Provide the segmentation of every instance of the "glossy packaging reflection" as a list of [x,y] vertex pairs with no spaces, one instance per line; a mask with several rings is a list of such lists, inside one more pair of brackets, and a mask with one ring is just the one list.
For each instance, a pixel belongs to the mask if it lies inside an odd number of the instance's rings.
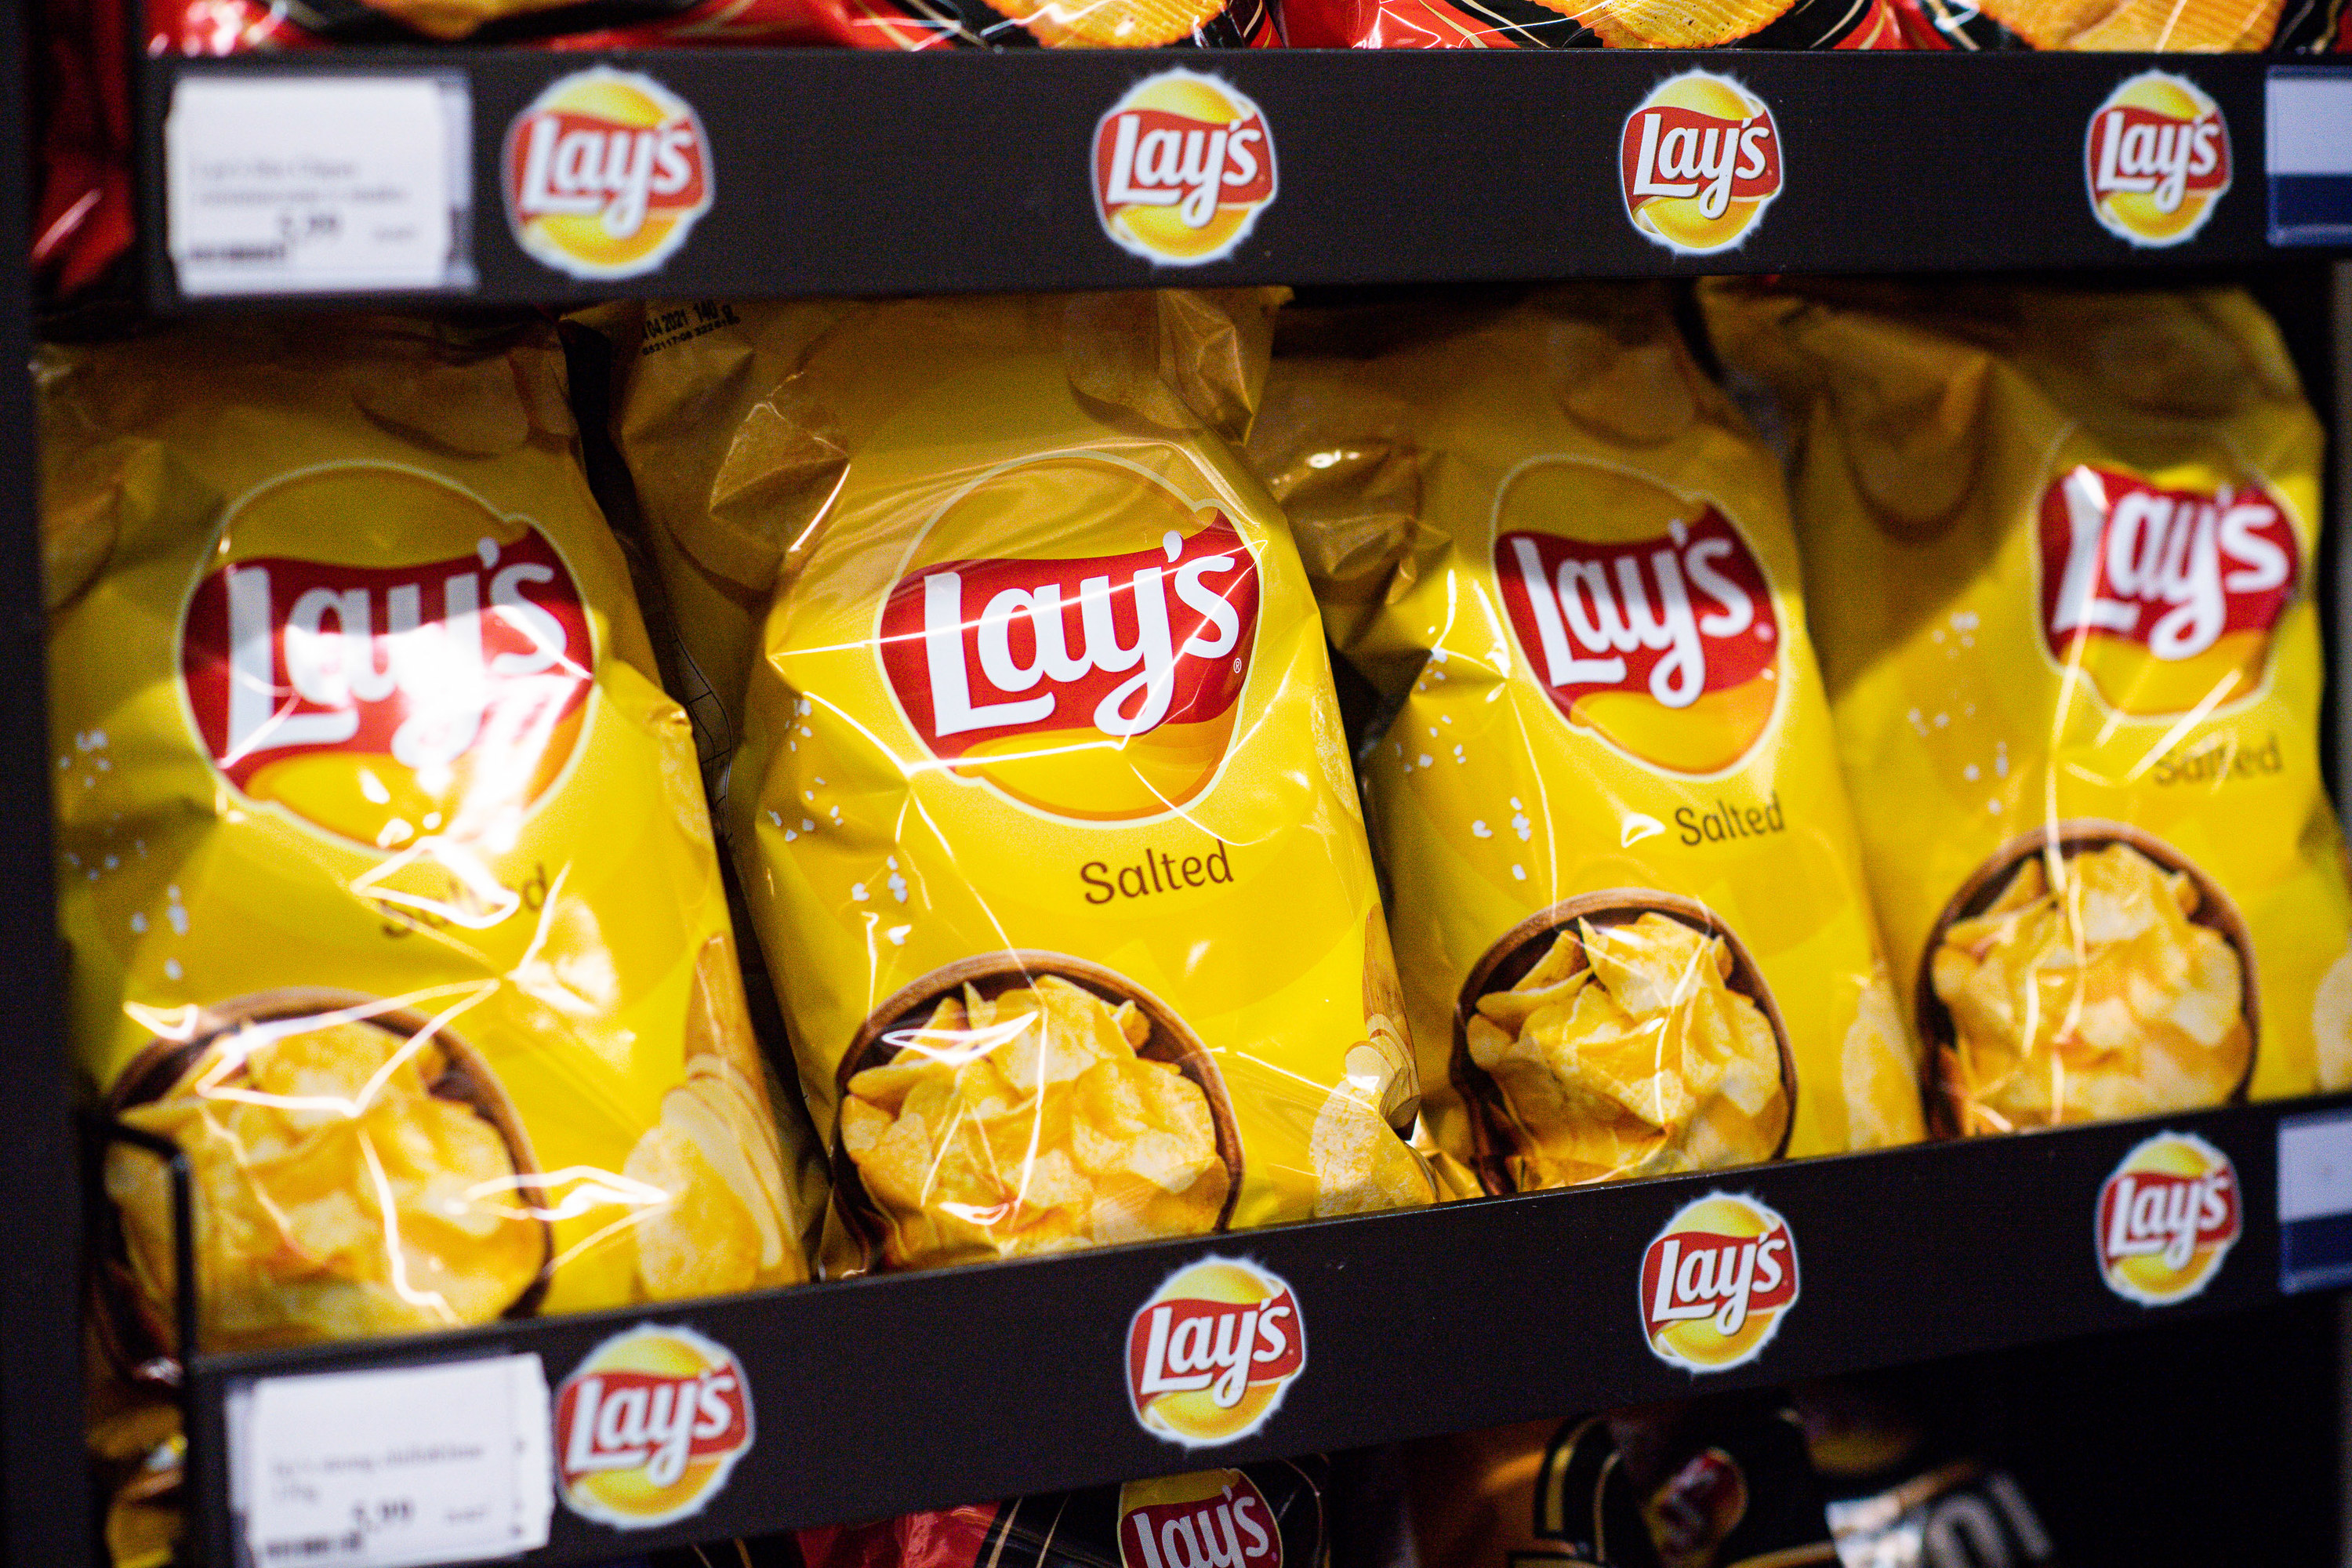
[[2105,292],[1874,284],[1782,289],[1726,283],[1707,295],[1709,319],[1725,356],[1778,390],[1797,445],[1797,504],[1817,634],[1890,958],[1929,1056],[1931,1110],[1941,1128],[1969,1133],[2179,1110],[2352,1084],[2352,896],[2317,758],[2320,433],[2273,323],[2239,289]]
[[1251,452],[1290,514],[1335,642],[1399,709],[1365,763],[1379,848],[1394,885],[1394,928],[1434,1143],[1466,1184],[1495,1191],[1714,1167],[1905,1142],[1922,1132],[1915,1071],[1876,941],[1806,625],[1781,482],[1773,459],[1687,356],[1658,290],[1599,287],[1552,292],[1507,307],[1306,314],[1286,329]]
[[787,1011],[811,1115],[833,1151],[828,1271],[963,1261],[1429,1202],[1433,1177],[1404,1140],[1419,1108],[1388,945],[1313,600],[1283,520],[1235,455],[1265,370],[1269,296],[1171,293],[870,303],[651,305],[628,343],[616,424],[710,719],[731,841]]

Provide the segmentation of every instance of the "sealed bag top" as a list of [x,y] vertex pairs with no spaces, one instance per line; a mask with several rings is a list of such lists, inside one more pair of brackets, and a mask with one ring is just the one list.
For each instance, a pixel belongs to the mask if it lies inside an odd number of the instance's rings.
[[[942,1262],[1427,1200],[1429,1177],[1397,1134],[1415,1107],[1377,896],[1313,603],[1281,517],[1234,456],[1265,363],[1265,300],[1178,294],[727,308],[716,330],[649,331],[630,371],[619,426],[662,555],[687,598],[720,605],[772,597],[748,684],[745,736],[726,784],[732,838],[788,1008],[813,1118],[835,1145],[836,1263]],[[740,689],[719,620],[698,631],[722,694]]]
[[1893,962],[1940,1073],[1937,1112],[1966,1132],[2175,1110],[2352,1079],[2352,966],[2345,965],[2348,910],[2336,829],[2320,784],[2315,719],[2323,670],[2311,584],[2317,562],[2320,432],[2273,323],[2234,289],[2168,293],[1854,287],[1801,293],[1740,286],[1711,293],[1709,313],[1726,356],[1766,378],[1788,398],[1801,455],[1798,503],[1823,658]]
[[[391,321],[306,322],[183,331],[110,348],[47,351],[42,361],[57,844],[79,1058],[110,1112],[184,1146],[195,1166],[205,1326],[215,1348],[404,1331],[788,1281],[804,1275],[684,717],[656,686],[623,558],[583,483],[554,343],[541,329],[478,338]],[[106,1183],[123,1211],[126,1336],[167,1328],[173,1264],[163,1167],[118,1147]]]
[[1920,1133],[1918,1093],[1878,954],[1798,591],[1798,568],[1777,465],[1687,356],[1659,290],[1596,288],[1548,294],[1512,308],[1308,316],[1286,338],[1250,448],[1290,514],[1336,642],[1401,709],[1366,762],[1379,850],[1394,884],[1393,924],[1435,1139],[1492,1188],[1717,1166],[1903,1141]]

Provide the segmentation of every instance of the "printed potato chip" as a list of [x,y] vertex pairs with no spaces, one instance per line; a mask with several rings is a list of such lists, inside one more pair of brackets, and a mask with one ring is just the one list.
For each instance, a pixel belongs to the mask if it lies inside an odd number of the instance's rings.
[[2278,0],[1890,0],[1910,47],[1942,50],[2031,49],[2110,52],[2208,52],[2309,48],[2326,26],[2326,6],[2318,0],[2300,0],[2292,7]]
[[1880,957],[1797,589],[1796,560],[1777,467],[1682,346],[1659,290],[1590,287],[1499,307],[1314,312],[1289,319],[1250,451],[1290,515],[1334,641],[1400,709],[1367,759],[1376,845],[1393,881],[1395,933],[1433,1140],[1466,1182],[1496,1191],[1723,1166],[1905,1142],[1923,1134],[1916,1068]]
[[2246,295],[2226,288],[2174,293],[1866,285],[1783,289],[1725,284],[1706,298],[1725,357],[1767,380],[1786,402],[1798,442],[1798,507],[1826,674],[1885,941],[1929,1059],[1932,1115],[1963,1134],[2174,1111],[2352,1083],[2352,912],[2336,822],[2320,784],[2316,719],[2322,675],[2310,577],[2316,556],[2320,434],[2274,327]]
[[[79,1059],[114,1117],[184,1148],[194,1173],[199,1324],[212,1352],[418,1331],[787,1283],[807,1277],[800,1216],[751,1027],[686,719],[658,689],[622,555],[584,487],[556,346],[542,328],[470,333],[380,320],[207,327],[41,358],[57,840]],[[115,1143],[103,1175],[120,1215],[120,1247],[100,1257],[101,1333],[129,1369],[175,1351],[170,1183],[152,1154]]]
[[1282,12],[1286,41],[1293,47],[1624,47],[1830,49],[1906,47],[1904,6],[1931,4],[1933,0],[1709,0],[1702,4],[1664,4],[1658,0],[1285,0]]
[[834,1152],[827,1272],[959,1262],[1431,1202],[1434,1178],[1408,1142],[1421,1101],[1314,602],[1279,514],[1233,452],[1265,372],[1268,296],[1171,293],[970,300],[652,307],[628,342],[615,428],[677,604],[684,653],[710,687],[713,723],[743,737],[722,778],[730,835],[786,1006],[811,1113]]

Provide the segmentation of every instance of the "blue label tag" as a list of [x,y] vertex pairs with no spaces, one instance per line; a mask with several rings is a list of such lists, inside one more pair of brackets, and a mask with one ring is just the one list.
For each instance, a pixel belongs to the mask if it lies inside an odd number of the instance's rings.
[[2269,240],[2274,246],[2333,246],[2352,243],[2352,68],[2273,67],[2267,75],[2265,166],[2269,191]]
[[2352,1282],[2352,1111],[2336,1110],[2282,1118],[2277,1130],[2277,1208],[2281,1237],[2281,1290],[2289,1292],[2334,1288]]

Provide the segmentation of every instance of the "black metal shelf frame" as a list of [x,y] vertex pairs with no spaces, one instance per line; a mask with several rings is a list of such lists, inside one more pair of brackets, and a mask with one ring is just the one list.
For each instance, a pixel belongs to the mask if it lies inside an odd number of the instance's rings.
[[[643,1322],[688,1327],[732,1352],[744,1370],[759,1436],[721,1490],[689,1521],[625,1535],[559,1507],[550,1542],[522,1562],[583,1564],[640,1550],[1377,1442],[2090,1334],[2276,1300],[2286,1275],[2275,1194],[2280,1121],[2336,1111],[2352,1119],[2352,1096],[1507,1197],[993,1265],[843,1281],[723,1300],[509,1323],[424,1339],[198,1358],[194,1372],[196,1534],[215,1563],[233,1563],[237,1522],[227,1509],[226,1404],[256,1379],[536,1352],[554,1385],[610,1336]],[[1307,1363],[1261,1431],[1224,1447],[1187,1450],[1147,1431],[1129,1405],[1129,1322],[1171,1275],[1209,1255],[1244,1258],[1289,1284],[1307,1342]],[[1650,1349],[1642,1314],[1644,1251],[1683,1205],[1718,1190],[1759,1200],[1788,1222],[1801,1284],[1761,1354],[1747,1364],[1704,1375],[1668,1364]],[[2242,1230],[2200,1292],[2176,1304],[2147,1307],[2106,1284],[2096,1248],[2102,1187],[2128,1152],[2159,1130],[2200,1136],[2234,1164]]]
[[[901,55],[800,50],[614,52],[379,49],[144,63],[140,98],[142,233],[165,233],[163,122],[179,84],[197,79],[454,72],[470,94],[472,263],[478,280],[443,298],[542,304],[589,297],[929,292],[1251,283],[1363,284],[1718,272],[1844,272],[2236,264],[2278,254],[2270,245],[2265,102],[2272,74],[2323,68],[2254,57],[1622,51],[1239,51],[1191,62],[1238,88],[1261,108],[1279,160],[1279,189],[1231,257],[1204,266],[1165,266],[1120,249],[1097,220],[1089,157],[1097,122],[1129,87],[1171,58],[1109,50]],[[646,73],[694,108],[708,136],[716,199],[673,258],[644,277],[585,283],[530,258],[507,222],[500,162],[509,128],[551,81],[598,64]],[[1696,68],[1730,75],[1769,104],[1785,153],[1780,193],[1738,247],[1711,256],[1679,256],[1642,237],[1628,221],[1618,162],[1626,118],[1659,81]],[[2210,95],[2228,124],[2232,181],[2200,231],[2177,246],[2135,245],[2100,226],[2086,195],[2085,142],[2094,113],[2121,81],[2149,68],[2179,74]],[[165,247],[155,245],[144,269],[151,303],[166,311],[188,307]],[[286,298],[260,293],[207,304],[249,309]]]

